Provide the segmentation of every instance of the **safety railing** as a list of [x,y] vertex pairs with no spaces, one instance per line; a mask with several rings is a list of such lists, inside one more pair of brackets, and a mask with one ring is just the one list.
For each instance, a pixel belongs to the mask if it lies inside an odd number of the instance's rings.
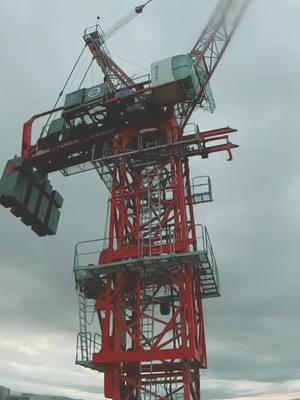
[[[108,248],[109,238],[104,238],[100,239],[97,239],[79,242],[75,246],[73,267],[75,272],[86,269],[87,266],[95,266],[99,265],[99,258],[102,251]],[[177,245],[175,230],[168,235],[168,240],[159,235],[156,239],[155,245],[152,244],[153,249],[149,249],[149,243],[151,243],[151,238],[140,236],[137,245],[137,258],[140,259],[146,257],[160,255],[167,244],[168,250],[168,254],[172,255],[176,253],[176,243]],[[206,227],[200,224],[195,225],[196,231],[196,240],[197,242],[196,251],[203,251],[207,253],[212,266],[216,265],[212,247]],[[114,238],[113,244],[113,248],[117,250],[117,238]],[[194,251],[192,244],[190,251]]]
[[209,176],[197,176],[192,179],[192,200],[193,204],[196,204],[209,202],[213,201],[212,192],[212,188],[211,181]]
[[210,264],[212,271],[216,281],[217,287],[219,287],[219,274],[217,264],[214,253],[209,235],[206,227],[204,227],[205,246],[207,250],[207,254]]
[[76,358],[76,364],[87,365],[91,363],[93,358],[93,354],[101,351],[101,334],[97,333],[92,334],[91,332],[81,332],[77,335]]
[[84,39],[88,44],[89,40],[94,40],[92,41],[98,40],[100,45],[102,45],[106,39],[106,36],[103,31],[100,25],[98,24],[88,27],[84,30],[84,34],[83,37]]
[[95,266],[99,264],[99,258],[100,254],[108,245],[108,238],[101,239],[97,239],[79,242],[75,246],[74,259],[73,266],[75,271],[85,266],[90,266],[95,265]]
[[144,87],[150,87],[151,85],[151,78],[149,73],[146,73],[142,75],[138,75],[133,77],[135,85],[142,85]]
[[183,136],[194,135],[200,135],[200,130],[198,124],[193,123],[189,123],[184,127]]
[[[99,258],[100,254],[103,250],[108,248],[109,238],[105,238],[78,242],[75,246],[74,258],[73,262],[74,270],[81,269],[77,267],[90,265],[90,266],[99,264]],[[172,254],[176,252],[176,238],[175,231],[170,234],[167,240],[163,237],[161,233],[155,238],[155,244],[151,244],[152,250],[150,247],[148,250],[149,245],[154,239],[151,237],[145,237],[141,234],[138,240],[137,247],[138,250],[137,253],[138,258],[140,258],[151,255],[157,254],[157,250],[154,249],[159,249],[162,251],[163,245],[169,245],[170,251]],[[117,247],[117,236],[113,240],[113,247],[116,251]]]
[[[99,259],[100,255],[103,250],[108,248],[109,238],[104,238],[100,239],[97,239],[79,242],[75,246],[73,265],[73,269],[75,272],[85,268],[87,266],[95,266],[99,265]],[[170,254],[175,254],[176,250],[176,239],[175,232],[172,232],[167,242],[160,234],[155,240],[155,245],[151,244],[149,248],[149,244],[154,239],[152,238],[144,237],[140,234],[137,245],[137,258],[141,259],[146,256],[159,255],[162,251],[164,245],[168,245]],[[117,238],[114,238],[113,243],[114,241],[113,248],[117,249]]]
[[195,226],[196,230],[197,246],[197,251],[204,252],[207,258],[211,271],[215,278],[217,286],[219,286],[219,276],[217,264],[214,253],[210,238],[206,227],[201,224],[196,224]]

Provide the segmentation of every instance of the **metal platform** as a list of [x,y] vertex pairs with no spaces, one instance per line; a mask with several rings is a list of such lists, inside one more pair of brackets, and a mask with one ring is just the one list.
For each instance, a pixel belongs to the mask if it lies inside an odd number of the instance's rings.
[[192,265],[199,269],[201,273],[200,277],[203,298],[217,297],[220,296],[219,281],[217,264],[215,258],[207,230],[203,225],[197,225],[198,230],[200,229],[201,234],[198,238],[197,245],[197,250],[184,253],[175,253],[147,256],[130,259],[99,265],[99,255],[106,246],[106,239],[99,239],[77,243],[74,256],[74,270],[76,282],[78,286],[87,288],[87,292],[93,290],[92,287],[96,287],[101,284],[102,278],[117,272],[124,272],[143,271],[146,273],[159,273],[175,266],[185,266]]

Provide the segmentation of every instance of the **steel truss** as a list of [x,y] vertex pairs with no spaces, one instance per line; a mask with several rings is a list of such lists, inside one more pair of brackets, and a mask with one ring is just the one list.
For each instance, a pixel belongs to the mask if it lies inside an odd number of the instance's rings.
[[209,84],[210,80],[226,49],[231,40],[234,33],[242,17],[250,3],[250,0],[224,0],[218,2],[214,11],[206,26],[190,53],[194,61],[195,66],[199,74],[200,88],[197,98],[193,101],[188,101],[175,106],[178,122],[183,129],[188,122],[192,114],[196,107],[207,109],[213,113],[215,106]]
[[[79,255],[90,256],[93,252],[76,250],[74,268],[82,315],[83,300],[94,303],[94,310],[99,322],[100,332],[91,333],[81,314],[81,328],[78,338],[78,364],[104,372],[105,396],[115,400],[152,399],[200,399],[200,385],[199,370],[207,366],[202,298],[219,296],[217,267],[206,228],[201,227],[201,244],[197,238],[197,227],[195,223],[193,206],[195,199],[190,180],[188,153],[171,151],[163,155],[157,150],[163,143],[172,148],[184,138],[174,116],[163,126],[150,130],[147,135],[141,138],[138,130],[124,130],[114,137],[114,156],[92,161],[102,178],[99,162],[106,167],[104,175],[112,175],[109,186],[111,193],[109,212],[108,237],[102,242],[102,250],[93,253],[97,255],[92,262],[82,260]],[[137,159],[132,151],[135,146],[141,146],[145,156]],[[205,158],[205,152],[201,145],[196,152]],[[225,145],[222,150],[229,151]]]

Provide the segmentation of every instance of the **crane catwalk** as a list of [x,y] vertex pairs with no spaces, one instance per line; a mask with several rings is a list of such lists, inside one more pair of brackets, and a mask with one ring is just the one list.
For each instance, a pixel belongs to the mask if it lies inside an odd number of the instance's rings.
[[220,295],[217,264],[206,227],[195,223],[194,205],[212,201],[210,177],[190,177],[189,157],[199,156],[204,159],[217,152],[226,152],[230,161],[235,146],[229,136],[237,130],[228,127],[202,132],[196,124],[190,123],[190,118],[197,107],[214,112],[215,106],[209,82],[249,2],[238,0],[219,1],[204,31],[188,55],[179,55],[151,64],[151,75],[134,79],[128,76],[112,59],[106,47],[106,40],[117,30],[142,11],[149,1],[124,18],[105,35],[99,25],[86,29],[83,38],[93,57],[103,72],[104,82],[91,88],[81,88],[67,95],[63,106],[55,110],[61,116],[44,129],[36,144],[32,144],[32,126],[36,119],[54,114],[52,110],[35,116],[24,124],[22,151],[21,157],[8,161],[0,185],[0,202],[41,236],[56,233],[62,199],[52,188],[48,180],[49,173],[59,170],[66,176],[95,169],[109,191],[108,220],[103,239],[81,242],[76,245],[74,260],[74,271],[79,300],[80,329],[77,342],[76,364],[104,373],[104,395],[114,400],[144,400],[169,399],[200,400],[200,369],[207,367],[203,306],[203,299]]

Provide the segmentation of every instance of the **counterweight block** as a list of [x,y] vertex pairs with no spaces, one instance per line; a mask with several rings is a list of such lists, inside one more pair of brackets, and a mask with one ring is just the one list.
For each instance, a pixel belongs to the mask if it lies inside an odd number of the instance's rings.
[[34,170],[30,162],[21,157],[16,157],[8,161],[4,170],[0,183],[0,204],[7,208],[10,208],[12,213],[22,221],[25,225],[30,226],[35,233],[39,236],[53,235],[56,234],[60,215],[60,209],[63,203],[63,197],[56,191],[52,190],[52,186],[46,176],[42,176],[38,171]]

